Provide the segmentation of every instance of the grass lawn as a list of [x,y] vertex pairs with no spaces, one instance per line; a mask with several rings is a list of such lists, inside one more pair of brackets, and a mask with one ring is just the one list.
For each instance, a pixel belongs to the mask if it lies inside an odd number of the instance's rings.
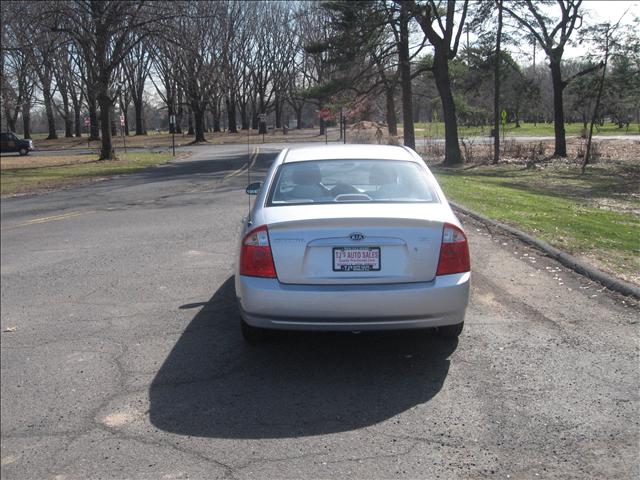
[[478,212],[526,231],[569,253],[586,258],[598,267],[636,284],[640,284],[640,168],[637,164],[592,166],[583,177],[576,166],[556,166],[543,169],[525,169],[521,166],[503,166],[495,167],[483,166],[449,169],[434,167],[433,170],[446,194],[450,199]]
[[[515,128],[515,124],[507,124],[505,131],[506,137],[513,136],[554,136],[554,125],[543,123],[534,124],[521,122],[521,128]],[[626,128],[619,129],[616,124],[606,123],[603,127],[594,126],[594,135],[640,135],[640,131],[638,123],[634,123],[630,124],[628,132]],[[433,137],[444,138],[444,122],[435,122],[433,123],[415,123],[416,136],[429,136]],[[477,127],[471,127],[459,126],[459,136],[488,136],[493,126]],[[582,127],[581,123],[565,124],[566,136],[577,136],[581,134]]]
[[4,195],[37,191],[64,186],[102,177],[131,173],[139,171],[149,166],[165,163],[172,158],[170,153],[145,153],[137,153],[119,154],[119,159],[112,161],[98,161],[98,155],[42,156],[14,157],[10,156],[0,157],[0,194]]

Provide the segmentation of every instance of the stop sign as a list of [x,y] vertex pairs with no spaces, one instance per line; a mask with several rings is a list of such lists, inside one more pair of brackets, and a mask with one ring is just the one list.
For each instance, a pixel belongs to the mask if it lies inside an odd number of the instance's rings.
[[330,109],[325,107],[326,108],[322,108],[319,112],[319,115],[322,120],[330,120],[332,117],[331,111]]

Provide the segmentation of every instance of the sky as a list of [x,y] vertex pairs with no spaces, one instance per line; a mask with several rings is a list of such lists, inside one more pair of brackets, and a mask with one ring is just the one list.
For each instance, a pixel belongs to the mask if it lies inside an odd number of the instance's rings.
[[640,2],[636,1],[622,0],[585,0],[582,5],[585,10],[590,11],[595,19],[599,19],[603,21],[608,21],[612,23],[616,22],[624,13],[628,8],[628,12],[625,18],[626,20],[630,20],[634,15],[636,16],[640,15]]
[[[614,24],[625,14],[621,24],[630,24],[633,18],[640,15],[640,1],[620,0],[585,0],[581,7],[584,11],[589,13],[589,18],[585,18],[585,24],[604,23],[608,22]],[[569,58],[581,56],[586,53],[585,48],[580,46],[569,46],[565,52],[565,58]]]

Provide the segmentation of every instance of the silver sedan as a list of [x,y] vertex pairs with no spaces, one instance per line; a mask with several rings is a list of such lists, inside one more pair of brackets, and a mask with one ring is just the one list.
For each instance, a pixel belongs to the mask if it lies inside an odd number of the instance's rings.
[[469,293],[470,262],[467,238],[436,180],[417,153],[406,147],[362,145],[308,147],[283,150],[272,165],[263,183],[255,183],[247,187],[247,193],[258,196],[241,229],[235,282],[243,335],[249,341],[259,340],[270,330],[356,331],[437,328],[443,336],[456,337],[462,332]]

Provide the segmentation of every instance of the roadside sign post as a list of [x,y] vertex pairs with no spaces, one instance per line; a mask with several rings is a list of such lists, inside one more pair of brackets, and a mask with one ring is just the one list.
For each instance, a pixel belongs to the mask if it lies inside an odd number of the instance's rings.
[[266,113],[260,113],[259,116],[259,120],[264,126],[263,130],[262,128],[263,133],[262,135],[263,137],[263,143],[265,143],[265,133],[264,133],[266,130]]
[[344,113],[342,107],[341,109],[341,130],[342,128],[341,136],[343,140],[343,144],[346,144],[347,140],[346,135],[347,137],[346,120],[346,116]]
[[172,146],[173,156],[175,157],[175,129],[176,120],[175,115],[171,115],[169,121],[170,125],[170,129],[172,133]]
[[126,153],[126,149],[125,132],[125,118],[124,114],[121,113],[120,118],[121,134],[122,132],[123,145],[125,153]]
[[324,123],[325,139],[325,144],[328,144],[328,127],[326,122],[332,118],[332,114],[330,109],[326,107],[322,108],[319,112],[319,116]]

